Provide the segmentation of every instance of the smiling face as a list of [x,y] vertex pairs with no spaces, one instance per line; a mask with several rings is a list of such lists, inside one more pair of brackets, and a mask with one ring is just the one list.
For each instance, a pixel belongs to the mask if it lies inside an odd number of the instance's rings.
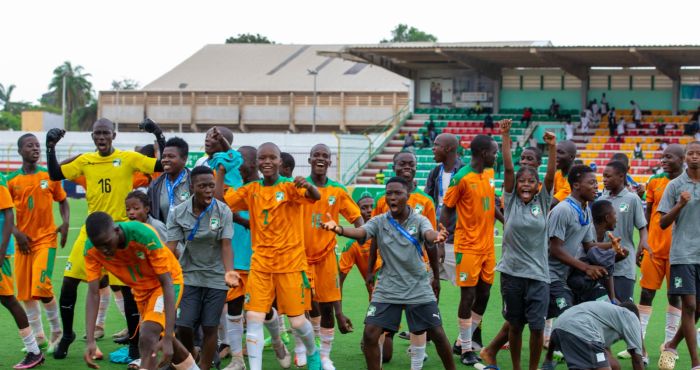
[[200,174],[195,176],[191,180],[191,192],[193,193],[195,202],[208,205],[212,202],[215,186],[214,174]]
[[516,192],[519,198],[525,203],[529,203],[534,197],[538,193],[539,181],[537,174],[530,170],[526,170],[522,171],[519,171],[516,181]]
[[403,152],[396,155],[394,159],[394,169],[396,176],[402,177],[403,179],[412,184],[416,173],[417,166],[416,159],[415,155],[409,152]]
[[93,130],[91,135],[94,143],[100,155],[106,156],[112,153],[112,142],[116,136],[116,134],[114,131],[113,124],[106,120],[98,120],[93,126]]
[[271,178],[277,175],[281,164],[280,151],[275,145],[271,144],[264,144],[259,147],[257,155],[257,162],[258,170],[262,173],[265,178]]
[[664,151],[662,155],[661,162],[661,166],[664,172],[669,173],[676,173],[680,172],[683,166],[683,162],[684,158],[674,153],[673,147],[668,146]]
[[179,148],[172,146],[168,146],[163,149],[163,152],[161,158],[161,162],[165,173],[176,176],[181,172],[184,167],[186,163],[186,158],[183,158],[180,154]]
[[148,219],[148,214],[150,209],[142,203],[140,199],[134,198],[127,198],[125,202],[127,217],[132,221],[139,221],[145,223]]
[[626,173],[620,173],[614,168],[610,166],[606,166],[603,173],[603,180],[605,189],[609,191],[614,191],[619,189],[624,186],[626,177]]
[[366,222],[370,219],[371,219],[371,215],[374,207],[374,201],[375,200],[370,197],[366,197],[366,198],[361,199],[358,203],[361,213],[362,218],[363,216],[363,221]]
[[38,140],[35,136],[28,136],[22,140],[21,145],[18,150],[24,162],[29,163],[36,163],[40,158],[40,144]]
[[387,204],[391,212],[394,213],[400,212],[406,206],[408,199],[408,191],[402,184],[397,182],[393,182],[386,185],[386,189],[385,194]]
[[327,145],[321,144],[317,144],[312,148],[308,162],[311,166],[311,172],[315,175],[325,176],[331,164],[331,154],[330,150]]
[[575,159],[575,155],[573,155],[565,143],[559,143],[556,148],[557,156],[556,161],[557,165],[557,169],[561,170],[567,168],[571,167]]
[[529,149],[525,149],[521,154],[520,161],[520,165],[525,166],[527,166],[535,168],[539,168],[541,164],[538,160],[536,153],[533,150]]
[[593,202],[596,198],[598,189],[598,185],[595,173],[591,172],[582,175],[578,182],[573,183],[573,190],[577,191],[582,199],[587,202]]

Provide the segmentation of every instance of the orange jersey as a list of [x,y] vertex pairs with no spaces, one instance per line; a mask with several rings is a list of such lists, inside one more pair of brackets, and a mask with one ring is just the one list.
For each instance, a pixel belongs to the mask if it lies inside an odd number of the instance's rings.
[[[368,239],[365,243],[361,245],[356,241],[352,240],[348,242],[341,256],[339,263],[339,268],[340,272],[347,275],[349,273],[353,266],[356,266],[363,277],[367,276],[369,267],[370,247],[371,247],[372,239]],[[378,255],[378,259],[373,272],[377,272],[381,266],[381,260]]]
[[270,186],[263,185],[263,180],[253,181],[237,189],[229,188],[224,197],[226,202],[233,212],[249,210],[250,226],[253,254],[251,260],[251,270],[270,273],[282,273],[306,271],[307,263],[303,232],[305,220],[303,218],[302,205],[311,203],[315,201],[306,197],[306,189],[296,187],[292,179],[280,176],[276,182]]
[[[407,204],[414,209],[416,213],[421,214],[426,217],[430,221],[433,228],[437,229],[436,216],[436,210],[433,199],[423,191],[417,188],[409,195],[409,198]],[[372,213],[372,217],[385,213],[389,211],[389,207],[386,202],[386,197],[383,195],[377,199],[376,205]]]
[[555,173],[554,184],[554,193],[553,197],[559,201],[563,201],[571,194],[571,190],[570,185],[568,182],[568,178],[562,174],[561,170],[557,170]]
[[[322,222],[327,221],[328,213],[333,220],[339,223],[339,215],[342,215],[348,222],[353,223],[361,217],[360,209],[351,198],[344,186],[332,180],[328,179],[326,185],[322,187],[317,187],[321,195],[321,199],[314,203],[308,204],[304,204],[303,208],[304,232],[304,242],[306,249],[307,262],[313,264],[323,259],[327,254],[335,251],[336,242],[336,234],[330,231],[324,230],[321,227]],[[315,185],[309,176],[306,181]]]
[[86,181],[85,176],[79,176],[79,177],[73,180],[72,181],[78,185],[82,186],[85,189],[87,189]]
[[144,187],[149,187],[150,183],[159,177],[163,173],[159,172],[155,172],[152,174],[146,174],[141,171],[133,173],[132,184],[133,189]]
[[651,204],[651,216],[649,222],[648,239],[648,243],[654,254],[654,258],[668,259],[671,245],[673,228],[661,229],[660,224],[661,214],[656,211],[662,198],[663,193],[670,180],[667,173],[653,176],[648,182],[646,190],[646,202]]
[[495,184],[492,171],[475,172],[470,166],[465,166],[453,177],[444,199],[444,204],[448,207],[455,208],[457,213],[457,221],[455,230],[454,247],[456,253],[485,254],[495,253],[494,247],[495,197]]
[[56,228],[53,215],[53,202],[62,202],[67,198],[60,181],[51,181],[46,168],[38,167],[34,174],[25,174],[22,168],[8,175],[8,187],[16,209],[16,222],[17,228],[28,236],[31,241],[31,247],[43,246],[56,247],[57,243]]
[[118,278],[133,290],[135,301],[141,301],[147,297],[150,291],[161,287],[158,276],[165,273],[170,273],[174,285],[183,284],[182,270],[176,257],[160,240],[155,230],[150,226],[137,221],[117,223],[125,235],[127,246],[122,249],[117,249],[113,256],[107,257],[93,246],[89,239],[85,244],[85,253],[84,251],[87,281],[93,281],[101,278],[103,267]]

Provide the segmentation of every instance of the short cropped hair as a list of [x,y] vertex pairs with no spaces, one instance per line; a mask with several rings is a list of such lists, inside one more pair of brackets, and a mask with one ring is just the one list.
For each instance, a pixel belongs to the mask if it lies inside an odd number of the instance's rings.
[[90,240],[97,238],[111,228],[113,224],[113,219],[108,213],[97,211],[92,213],[87,217],[85,221],[86,231],[87,235]]
[[568,182],[573,189],[573,185],[580,182],[584,175],[596,172],[588,166],[582,165],[574,165],[570,170],[568,176]]
[[173,147],[177,148],[180,157],[186,159],[188,156],[189,150],[189,146],[187,142],[183,139],[179,137],[173,137],[169,139],[168,139],[166,143],[165,142],[165,147]]
[[610,213],[610,212],[614,212],[614,208],[612,202],[605,200],[598,200],[591,204],[592,219],[595,224],[599,224],[603,222],[606,215]]
[[395,176],[395,177],[390,178],[386,183],[387,186],[392,183],[399,183],[408,191],[406,192],[410,192],[411,187],[409,183],[404,178]]

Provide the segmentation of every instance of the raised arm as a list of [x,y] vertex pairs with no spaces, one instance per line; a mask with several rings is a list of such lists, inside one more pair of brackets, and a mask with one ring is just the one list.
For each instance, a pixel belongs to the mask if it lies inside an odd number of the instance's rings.
[[512,120],[508,119],[500,120],[499,124],[501,128],[502,142],[502,154],[504,166],[504,182],[503,184],[505,192],[512,193],[515,186],[515,175],[511,149],[511,140],[510,131],[512,124]]
[[55,150],[55,146],[61,139],[65,134],[65,130],[54,128],[47,132],[46,137],[46,144],[47,160],[48,172],[51,180],[55,181],[59,181],[65,179],[65,177],[62,172],[56,156]]
[[361,243],[364,243],[367,237],[367,233],[364,228],[345,228],[339,225],[332,219],[330,214],[325,215],[329,218],[328,222],[321,223],[321,227],[325,230],[332,231],[338,235],[347,237],[353,239],[357,240]]
[[305,178],[301,176],[297,176],[294,180],[295,186],[301,188],[305,188],[306,190],[305,196],[310,199],[317,201],[320,200],[321,196],[319,190],[314,186],[308,182],[307,182]]
[[552,192],[554,185],[554,181],[556,170],[556,160],[557,156],[556,151],[556,136],[549,132],[545,132],[544,140],[548,145],[548,158],[547,171],[544,180],[544,185],[548,192]]
[[672,225],[676,220],[680,214],[681,211],[690,200],[691,196],[689,192],[682,192],[678,200],[671,210],[667,213],[659,212],[663,214],[660,220],[660,225],[662,229],[666,229]]

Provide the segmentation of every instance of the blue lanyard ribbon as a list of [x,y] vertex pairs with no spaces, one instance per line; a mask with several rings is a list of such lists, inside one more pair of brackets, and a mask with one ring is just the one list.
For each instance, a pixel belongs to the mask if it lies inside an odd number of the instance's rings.
[[168,194],[169,204],[171,210],[175,205],[175,195],[174,193],[176,188],[180,185],[184,178],[188,170],[183,169],[177,178],[174,183],[171,183],[167,174],[165,174],[165,181],[166,189]]
[[579,218],[579,222],[581,226],[584,226],[589,225],[590,221],[588,217],[588,213],[583,211],[579,205],[573,200],[569,198],[566,198],[565,201],[570,204],[573,209],[577,212]]
[[203,210],[197,218],[197,219],[193,228],[189,234],[187,238],[188,241],[192,241],[199,228],[201,220],[213,207],[215,201],[213,198],[211,202],[204,211]]
[[390,224],[404,237],[408,240],[415,246],[419,256],[423,257],[421,245],[418,240],[417,240],[391,216],[390,212],[387,212],[387,218]]

